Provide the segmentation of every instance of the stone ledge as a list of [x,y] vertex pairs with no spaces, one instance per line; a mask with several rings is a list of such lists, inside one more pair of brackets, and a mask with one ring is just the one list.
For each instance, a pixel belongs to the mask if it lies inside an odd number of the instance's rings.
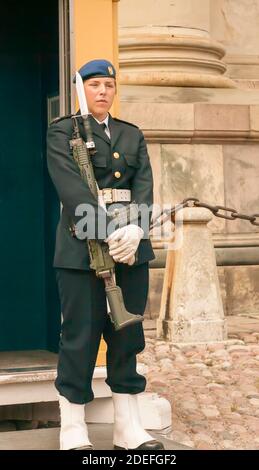
[[148,143],[202,143],[247,142],[259,142],[259,107],[257,104],[233,103],[226,104],[220,103],[205,103],[192,101],[194,103],[166,103],[159,98],[157,103],[150,96],[150,100],[134,101],[127,100],[127,107],[124,108],[122,101],[122,119],[134,122],[141,128]]
[[[56,368],[51,368],[47,366],[42,371],[39,367],[29,371],[18,369],[18,368],[14,371],[10,368],[8,373],[7,370],[0,369],[0,386],[4,384],[23,383],[30,383],[50,381],[54,381],[56,377]],[[96,367],[94,373],[94,379],[97,380],[106,377],[106,367]],[[27,369],[32,369],[31,367]]]
[[[259,265],[259,252],[257,246],[253,247],[226,247],[222,248],[214,245],[215,249],[216,260],[217,266],[248,266],[252,265],[254,266]],[[165,268],[166,261],[167,251],[166,249],[154,249],[156,258],[149,263],[150,269],[156,269]]]
[[[192,73],[175,71],[173,72],[158,72],[141,71],[137,72],[120,72],[120,83],[123,85],[149,86],[148,85],[160,87],[163,86],[167,87],[170,86],[179,87],[222,88],[234,88],[237,86],[234,81],[227,77],[220,75],[214,75],[207,73]],[[199,68],[199,62],[192,61],[190,67]],[[207,61],[207,67],[216,67],[215,63]],[[189,61],[185,60],[181,65],[183,64],[187,67]],[[222,71],[220,62],[217,67]],[[121,65],[127,65],[121,61]],[[176,61],[175,67],[177,67],[177,62]]]

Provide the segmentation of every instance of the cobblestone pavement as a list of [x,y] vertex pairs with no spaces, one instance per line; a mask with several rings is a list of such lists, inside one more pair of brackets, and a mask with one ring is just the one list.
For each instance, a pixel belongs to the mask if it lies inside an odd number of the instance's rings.
[[147,365],[149,369],[147,376],[147,391],[155,392],[169,400],[172,407],[172,430],[169,437],[178,443],[190,446],[196,449],[232,449],[259,450],[259,319],[253,321],[250,328],[240,326],[240,318],[237,326],[230,323],[229,334],[229,341],[224,344],[216,343],[207,345],[187,346],[175,346],[170,343],[155,339],[155,330],[147,332],[145,351],[139,355],[139,361]]

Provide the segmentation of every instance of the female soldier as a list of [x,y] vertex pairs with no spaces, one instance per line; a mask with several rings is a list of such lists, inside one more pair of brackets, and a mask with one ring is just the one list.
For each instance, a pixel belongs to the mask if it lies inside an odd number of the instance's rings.
[[[52,123],[48,132],[48,169],[63,206],[61,217],[57,230],[54,266],[57,270],[57,278],[63,318],[59,349],[58,372],[55,385],[59,393],[61,417],[60,448],[64,450],[73,449],[92,448],[84,416],[84,404],[93,400],[92,379],[100,341],[102,334],[107,344],[107,384],[111,387],[114,406],[114,448],[139,449],[163,449],[162,444],[152,438],[141,426],[138,408],[138,394],[145,390],[146,379],[136,371],[136,356],[145,346],[142,323],[136,323],[116,332],[107,314],[107,305],[103,280],[97,277],[94,271],[90,269],[86,242],[71,235],[71,219],[75,225],[80,219],[75,213],[78,205],[84,203],[90,204],[93,209],[90,224],[95,230],[97,241],[108,243],[109,251],[115,262],[116,280],[122,291],[125,307],[130,313],[143,315],[148,292],[148,263],[154,256],[148,234],[136,223],[132,223],[100,236],[100,226],[108,227],[109,217],[105,209],[100,206],[81,176],[70,147],[73,131],[72,116],[65,116]],[[79,71],[84,83],[84,89],[90,114],[89,118],[97,152],[92,158],[96,181],[105,201],[110,204],[125,201],[153,206],[153,184],[152,173],[146,146],[142,132],[134,125],[111,117],[109,113],[116,91],[116,73],[112,64],[105,60],[95,60],[85,64]],[[78,117],[81,136],[86,140],[82,123]]]

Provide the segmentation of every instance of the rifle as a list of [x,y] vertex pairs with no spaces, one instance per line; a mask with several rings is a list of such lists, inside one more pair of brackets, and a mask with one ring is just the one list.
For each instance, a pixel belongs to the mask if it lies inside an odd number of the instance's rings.
[[[116,285],[115,278],[115,264],[113,259],[109,252],[108,244],[104,242],[100,242],[94,239],[86,239],[90,257],[90,267],[96,272],[96,276],[104,280],[106,294],[110,310],[108,313],[113,324],[114,324],[115,330],[119,330],[133,324],[144,321],[143,315],[133,314],[127,311],[124,304],[122,293],[120,287]],[[70,141],[70,145],[73,150],[73,157],[77,164],[82,178],[89,187],[94,196],[98,201],[98,186],[95,177],[91,160],[91,156],[96,153],[95,144],[93,140],[90,124],[88,117],[89,114],[82,79],[77,71],[76,78],[76,83],[81,115],[72,117],[74,130],[73,137]],[[130,216],[134,213],[138,214],[137,206],[131,205],[131,207],[126,207],[115,211],[111,214],[116,223],[127,225]],[[86,144],[81,137],[77,121],[80,116],[82,118],[85,132],[87,137]]]

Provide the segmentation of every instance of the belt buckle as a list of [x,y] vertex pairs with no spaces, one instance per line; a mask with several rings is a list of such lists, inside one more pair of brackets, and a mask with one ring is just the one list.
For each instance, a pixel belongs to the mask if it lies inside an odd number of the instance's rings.
[[111,202],[117,202],[118,200],[118,198],[117,189],[113,188],[115,189],[112,189],[112,197],[113,201]]
[[113,189],[111,188],[105,188],[102,190],[103,200],[104,198],[104,203],[108,204],[113,202]]

